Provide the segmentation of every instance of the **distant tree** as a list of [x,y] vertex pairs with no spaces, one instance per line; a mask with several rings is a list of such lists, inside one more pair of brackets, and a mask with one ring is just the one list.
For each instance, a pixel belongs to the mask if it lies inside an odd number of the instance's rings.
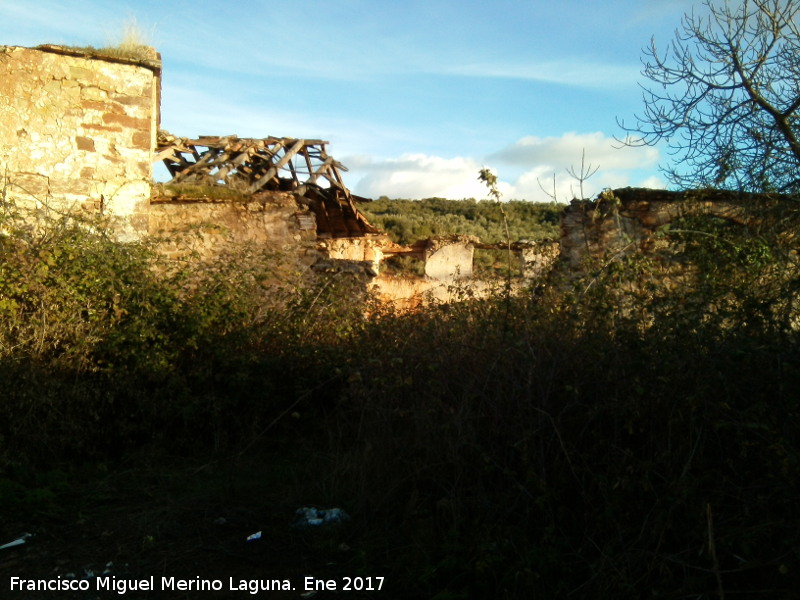
[[643,73],[652,83],[644,87],[644,112],[637,116],[635,126],[621,125],[628,134],[625,143],[631,145],[653,145],[664,141],[674,158],[671,166],[662,168],[672,183],[682,187],[716,187],[749,191],[800,192],[800,33],[798,27],[800,0],[761,0],[719,1],[705,0],[703,14],[692,12],[685,15],[673,41],[660,54],[653,39],[645,52]]

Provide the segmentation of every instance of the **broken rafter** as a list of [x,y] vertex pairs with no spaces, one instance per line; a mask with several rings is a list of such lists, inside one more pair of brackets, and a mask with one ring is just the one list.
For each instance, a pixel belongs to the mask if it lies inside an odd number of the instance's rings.
[[305,140],[298,140],[291,146],[290,150],[286,150],[284,156],[276,163],[270,167],[264,175],[257,177],[255,181],[250,185],[249,191],[253,193],[259,190],[274,177],[276,176],[280,169],[284,167],[306,144]]
[[[336,237],[354,237],[380,232],[369,224],[356,207],[353,197],[345,186],[340,173],[348,169],[327,154],[325,141],[288,138],[239,138],[234,135],[218,137],[202,136],[196,139],[178,138],[160,130],[154,158],[164,162],[172,177],[171,183],[186,183],[230,186],[253,193],[265,190],[294,190],[297,195],[306,197],[318,217],[318,234]],[[320,179],[326,181],[328,187],[319,186]],[[301,174],[307,176],[303,181]]]

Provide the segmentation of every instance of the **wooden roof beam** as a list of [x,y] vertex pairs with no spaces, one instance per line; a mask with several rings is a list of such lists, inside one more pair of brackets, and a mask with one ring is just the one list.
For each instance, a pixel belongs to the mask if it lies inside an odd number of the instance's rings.
[[263,187],[273,178],[277,175],[278,171],[286,165],[297,153],[305,144],[305,140],[296,140],[294,144],[275,165],[274,165],[261,177],[252,183],[249,189],[250,193],[253,193],[259,190]]

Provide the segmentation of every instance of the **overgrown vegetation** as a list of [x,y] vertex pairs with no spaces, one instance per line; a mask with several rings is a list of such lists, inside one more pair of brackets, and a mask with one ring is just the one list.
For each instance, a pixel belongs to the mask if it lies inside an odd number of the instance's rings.
[[[429,198],[421,200],[391,199],[383,197],[372,202],[360,204],[359,208],[374,225],[388,233],[397,243],[408,244],[433,236],[459,234],[479,237],[485,243],[506,243],[506,234],[497,204],[489,201],[463,200],[450,200],[439,198]],[[557,238],[559,219],[564,206],[556,203],[540,203],[512,200],[504,204],[509,226],[509,236],[512,241]]]
[[[434,236],[463,235],[474,236],[484,243],[505,247],[508,241],[555,239],[559,236],[559,219],[564,206],[557,203],[537,203],[514,200],[502,203],[508,225],[508,236],[498,202],[469,200],[450,200],[439,198],[429,198],[420,200],[400,199],[390,199],[383,197],[372,202],[359,205],[359,210],[365,214],[369,222],[388,234],[396,243],[407,244]],[[488,277],[505,276],[508,270],[508,252],[500,248],[495,250],[481,250],[475,253],[474,267],[477,277]],[[386,263],[390,270],[401,273],[413,272],[415,266],[413,262],[401,259],[392,259]]]
[[[587,266],[587,276],[558,281],[527,296],[466,302],[398,315],[358,294],[358,280],[275,276],[274,258],[244,250],[201,267],[164,263],[144,246],[113,243],[99,224],[57,219],[32,229],[14,213],[3,215],[0,260],[0,371],[2,375],[0,508],[6,519],[22,510],[49,510],[84,464],[105,464],[112,472],[122,460],[209,456],[245,456],[259,447],[272,454],[262,467],[250,464],[249,480],[289,460],[286,477],[269,480],[283,496],[296,497],[295,486],[350,513],[348,570],[388,578],[383,598],[659,598],[794,597],[800,584],[800,548],[796,540],[800,487],[800,346],[796,329],[798,272],[788,233],[794,221],[749,230],[712,219],[685,220],[665,230],[655,253]],[[464,221],[481,221],[492,206],[467,202],[460,213]],[[540,206],[509,203],[509,227],[521,227],[516,211],[542,211]],[[443,200],[415,204],[446,220]],[[281,448],[305,448],[302,458]]]
[[71,50],[83,53],[93,57],[119,59],[129,61],[140,61],[145,62],[153,60],[156,56],[147,36],[139,26],[135,19],[129,19],[123,25],[119,37],[111,43],[99,48],[92,46],[66,46]]

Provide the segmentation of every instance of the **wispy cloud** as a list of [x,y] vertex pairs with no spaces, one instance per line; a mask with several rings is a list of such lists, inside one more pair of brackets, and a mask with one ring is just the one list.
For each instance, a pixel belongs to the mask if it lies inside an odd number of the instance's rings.
[[200,86],[192,78],[165,74],[165,84],[162,90],[162,126],[177,135],[186,137],[235,134],[244,137],[282,136],[325,140],[332,143],[328,150],[331,155],[351,166],[346,157],[367,152],[376,155],[395,155],[418,146],[420,137],[415,128],[399,123],[372,120],[359,115],[321,108],[315,111],[301,108],[268,95],[251,95],[240,92],[234,97],[217,95],[214,91],[230,86],[226,79],[206,78]]
[[62,4],[46,1],[39,2],[6,2],[1,6],[4,19],[9,23],[15,23],[23,28],[42,27],[63,32],[68,31],[82,31],[86,20],[85,15],[80,15],[80,7],[67,8]]
[[[3,43],[33,46],[46,43],[102,46],[118,42],[125,22],[137,16],[130,6],[129,11],[116,4],[101,5],[85,0],[77,0],[67,3],[50,0],[38,0],[34,2],[0,2],[0,18],[7,24],[13,24],[13,27],[0,27],[0,31],[7,29],[4,35]],[[143,18],[138,22],[148,34],[150,27]]]
[[515,197],[533,200],[547,200],[554,196],[560,201],[566,201],[581,195],[581,177],[593,172],[583,183],[583,196],[591,197],[603,189],[630,186],[664,187],[662,182],[652,173],[659,159],[659,150],[651,147],[635,148],[621,146],[615,139],[600,132],[584,133],[569,132],[557,137],[525,136],[486,158],[502,172],[523,169],[521,173],[511,177],[510,186]]
[[[487,191],[476,178],[481,166],[496,168],[505,198],[547,199],[538,182],[551,184],[555,172],[558,199],[568,200],[575,183],[566,173],[567,167],[580,165],[581,155],[601,169],[590,181],[592,191],[608,186],[659,184],[654,173],[659,154],[654,148],[616,149],[612,138],[595,131],[639,106],[633,83],[639,79],[638,30],[661,31],[655,8],[631,2],[589,3],[572,0],[562,3],[506,1],[487,14],[485,3],[415,0],[400,4],[388,3],[376,12],[367,0],[353,0],[315,5],[313,19],[302,18],[292,6],[278,10],[269,3],[245,2],[247,10],[218,11],[213,20],[191,9],[188,0],[177,0],[168,12],[155,0],[83,0],[0,1],[0,42],[33,46],[42,42],[105,45],[131,16],[148,32],[164,58],[162,123],[176,135],[233,134],[250,137],[278,135],[329,140],[329,152],[350,168],[344,182],[364,196],[484,198]],[[665,15],[678,14],[689,0],[664,0]],[[617,35],[622,26],[630,35]],[[678,20],[670,19],[669,32]]]
[[490,154],[486,159],[502,164],[514,166],[544,166],[548,168],[561,170],[574,166],[579,167],[583,155],[587,162],[608,169],[638,169],[654,167],[659,160],[659,153],[657,149],[650,147],[639,148],[623,147],[612,137],[607,136],[601,132],[584,133],[568,132],[560,136],[543,137],[531,136],[523,137],[497,152]]
[[609,87],[634,83],[640,76],[640,66],[636,64],[627,65],[623,64],[599,63],[580,56],[568,59],[546,60],[525,63],[495,62],[472,63],[454,66],[444,69],[452,74],[475,77],[517,79],[582,87]]
[[656,22],[665,22],[677,25],[680,21],[683,14],[690,12],[698,4],[696,0],[660,0],[659,2],[645,3],[640,3],[630,14],[628,18],[628,25],[637,27]]

